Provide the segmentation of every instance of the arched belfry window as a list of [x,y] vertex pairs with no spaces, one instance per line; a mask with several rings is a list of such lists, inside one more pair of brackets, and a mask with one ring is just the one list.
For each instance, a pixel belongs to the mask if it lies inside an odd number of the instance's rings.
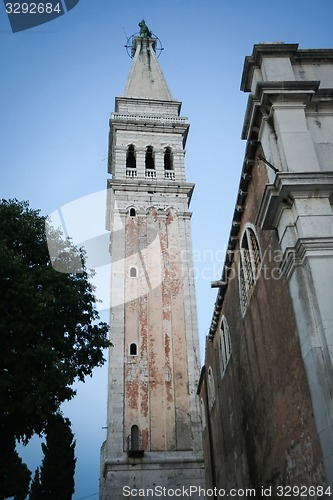
[[241,239],[240,252],[239,277],[240,298],[242,313],[244,314],[250,299],[255,283],[257,279],[261,264],[261,252],[259,242],[253,227],[249,224],[245,229]]
[[172,151],[170,147],[166,147],[164,151],[164,169],[167,170],[173,170],[173,158]]
[[154,152],[154,150],[152,146],[147,146],[146,150],[145,161],[145,168],[148,169],[155,169]]
[[126,158],[126,168],[129,169],[135,169],[136,167],[136,157],[135,146],[132,144],[130,144],[127,149]]
[[220,372],[221,378],[223,377],[231,355],[231,342],[229,328],[226,318],[222,316],[220,327],[219,348],[219,352]]
[[172,150],[169,146],[165,148],[164,153],[164,178],[167,180],[175,180],[175,175],[173,161],[173,155]]

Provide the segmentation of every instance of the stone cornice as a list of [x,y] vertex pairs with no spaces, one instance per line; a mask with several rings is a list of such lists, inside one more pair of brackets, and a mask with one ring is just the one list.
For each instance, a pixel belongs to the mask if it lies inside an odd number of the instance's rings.
[[277,172],[275,179],[274,184],[267,184],[263,196],[259,209],[256,224],[263,229],[272,229],[276,228],[283,209],[290,208],[295,197],[328,196],[333,190],[333,172],[307,172],[303,173],[287,172]]
[[166,181],[162,182],[155,181],[153,182],[149,182],[142,180],[134,180],[128,181],[113,179],[109,179],[107,187],[113,190],[119,190],[125,192],[140,192],[145,193],[149,192],[176,195],[182,194],[187,196],[190,202],[193,192],[195,184],[191,183],[182,183],[170,182]]
[[320,83],[319,81],[286,81],[264,82],[257,82],[255,93],[249,96],[243,124],[241,139],[252,139],[251,134],[255,122],[255,128],[258,129],[258,124],[261,120],[263,115],[269,116],[271,110],[271,106],[281,104],[286,106],[290,106],[297,103],[297,106],[304,105],[311,100],[318,90]]
[[164,125],[175,126],[173,125],[189,126],[187,117],[177,117],[158,115],[137,114],[117,113],[113,112],[111,115],[110,124],[123,123],[144,124],[148,123],[151,124]]
[[302,95],[306,96],[311,95],[319,88],[320,82],[316,80],[300,81],[295,81],[272,81],[266,82],[262,81],[257,83],[255,95],[259,101],[262,101],[265,95],[272,96],[276,95],[283,96],[283,100],[286,98],[285,94],[293,94],[297,100],[299,100],[298,95],[302,100]]
[[112,142],[112,138],[115,130],[130,130],[142,132],[156,132],[160,131],[165,132],[180,133],[183,137],[183,146],[185,147],[189,128],[190,126],[186,118],[176,117],[176,118],[160,116],[138,115],[134,115],[120,114],[115,117],[113,113],[110,120],[110,145]]
[[329,88],[325,89],[320,87],[312,99],[312,101],[316,101],[314,102],[321,101],[327,101],[332,102],[333,96],[333,88]]
[[253,75],[254,70],[261,67],[263,56],[285,57],[297,54],[298,44],[286,44],[281,42],[279,43],[270,43],[258,44],[254,45],[253,51],[252,55],[245,58],[242,77],[240,89],[245,92],[251,92],[251,83]]
[[332,63],[333,59],[333,48],[325,48],[323,49],[301,49],[297,51],[297,52],[293,54],[293,59],[297,62],[305,63],[309,62],[318,63],[318,61],[323,62],[328,62]]
[[296,267],[304,264],[305,259],[310,256],[313,257],[327,257],[327,255],[333,256],[333,237],[324,237],[320,238],[299,238],[295,246],[293,247],[286,247],[280,267],[281,273],[288,280]]
[[[178,219],[183,219],[190,220],[192,216],[192,212],[188,211],[180,211],[176,209],[175,208],[176,214]],[[173,207],[169,206],[171,207],[165,208],[167,209],[158,208],[156,212],[156,214],[157,218],[162,219],[167,219],[168,215],[168,210]],[[138,209],[136,213],[136,217],[140,218],[146,218],[150,208],[155,208],[154,204],[151,204],[146,210]],[[127,217],[128,213],[128,209],[119,209],[118,207],[117,212],[121,216]]]
[[220,280],[216,281],[211,284],[212,288],[219,288],[215,304],[208,337],[211,340],[214,336],[219,320],[226,291],[228,287],[231,268],[235,257],[235,249],[238,242],[238,237],[241,225],[241,221],[247,197],[247,189],[252,177],[252,170],[254,163],[255,155],[260,143],[256,141],[248,141],[247,143],[237,198],[232,221],[228,245],[222,275]]
[[119,109],[119,104],[129,104],[139,106],[145,105],[146,106],[161,106],[162,109],[166,105],[169,107],[174,107],[177,111],[178,116],[181,109],[182,102],[175,100],[167,101],[159,99],[153,99],[137,97],[138,98],[132,97],[116,97],[115,102],[115,112],[118,113]]
[[245,58],[241,83],[240,89],[245,92],[251,92],[251,83],[253,76],[254,70],[261,67],[263,57],[290,57],[292,63],[318,63],[319,60],[321,63],[326,61],[332,63],[333,57],[333,49],[298,49],[298,44],[271,43],[254,45],[254,47],[252,55]]
[[114,457],[110,456],[104,458],[104,467],[103,465],[104,474],[106,474],[107,468],[115,465],[124,467],[124,470],[128,470],[129,465],[135,465],[139,468],[142,467],[149,468],[149,466],[154,466],[154,468],[163,461],[165,468],[174,468],[178,466],[181,469],[185,469],[189,467],[200,469],[203,467],[203,457],[201,452],[185,450],[180,453],[171,451],[166,452],[153,452],[145,451],[144,456],[139,458],[141,459],[129,458],[125,452],[120,456],[118,455]]

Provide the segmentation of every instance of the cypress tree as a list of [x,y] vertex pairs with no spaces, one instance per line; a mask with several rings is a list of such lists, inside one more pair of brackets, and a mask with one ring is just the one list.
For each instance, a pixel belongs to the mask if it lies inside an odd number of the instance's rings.
[[16,450],[16,445],[15,440],[12,436],[8,436],[3,430],[3,428],[0,424],[0,500],[10,497],[15,497],[15,500],[24,500],[28,493],[31,474],[27,466],[23,463]]
[[40,473],[39,468],[37,468],[34,475],[30,488],[29,500],[43,500],[43,497],[41,488],[40,477]]
[[52,500],[71,500],[75,490],[74,481],[75,465],[76,465],[74,436],[71,430],[71,424],[69,420],[64,418],[61,414],[57,413],[50,418],[46,430],[46,443],[41,445],[44,455],[42,463],[40,475],[41,490],[43,499]]

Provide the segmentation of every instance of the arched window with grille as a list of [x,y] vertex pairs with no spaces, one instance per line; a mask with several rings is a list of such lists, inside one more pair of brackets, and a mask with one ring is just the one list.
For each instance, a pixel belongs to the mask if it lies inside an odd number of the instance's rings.
[[223,314],[220,325],[219,349],[220,374],[221,378],[223,377],[229,361],[231,356],[231,343],[229,327],[225,316]]
[[249,302],[256,281],[259,273],[262,260],[259,242],[253,224],[248,224],[243,233],[241,240],[240,249],[239,278],[240,300],[242,313],[245,314],[246,309]]

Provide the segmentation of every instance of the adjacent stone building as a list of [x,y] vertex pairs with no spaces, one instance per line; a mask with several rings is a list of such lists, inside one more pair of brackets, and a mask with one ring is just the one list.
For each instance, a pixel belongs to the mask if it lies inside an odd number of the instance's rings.
[[107,225],[111,232],[110,250],[112,261],[111,292],[111,346],[109,356],[107,435],[101,454],[100,499],[105,500],[136,496],[141,488],[152,498],[157,498],[162,488],[178,489],[205,486],[199,409],[196,391],[200,373],[200,367],[192,257],[189,206],[194,186],[185,181],[184,151],[189,125],[187,119],[180,116],[181,103],[172,98],[155,54],[156,38],[137,36],[133,43],[133,63],[123,97],[116,97],[115,111],[110,118],[109,169],[113,179],[108,182]]
[[333,50],[300,50],[296,44],[255,44],[252,56],[246,57],[241,86],[242,91],[250,92],[242,136],[247,142],[246,151],[231,228],[223,274],[220,281],[213,283],[218,289],[214,312],[206,345],[205,366],[202,370],[198,391],[200,398],[207,486],[226,489],[253,487],[258,497],[262,487],[272,487],[272,497],[276,496],[278,486],[302,486],[308,495],[310,486],[315,486],[319,498],[328,484],[333,489],[333,305],[332,301],[333,255]]

